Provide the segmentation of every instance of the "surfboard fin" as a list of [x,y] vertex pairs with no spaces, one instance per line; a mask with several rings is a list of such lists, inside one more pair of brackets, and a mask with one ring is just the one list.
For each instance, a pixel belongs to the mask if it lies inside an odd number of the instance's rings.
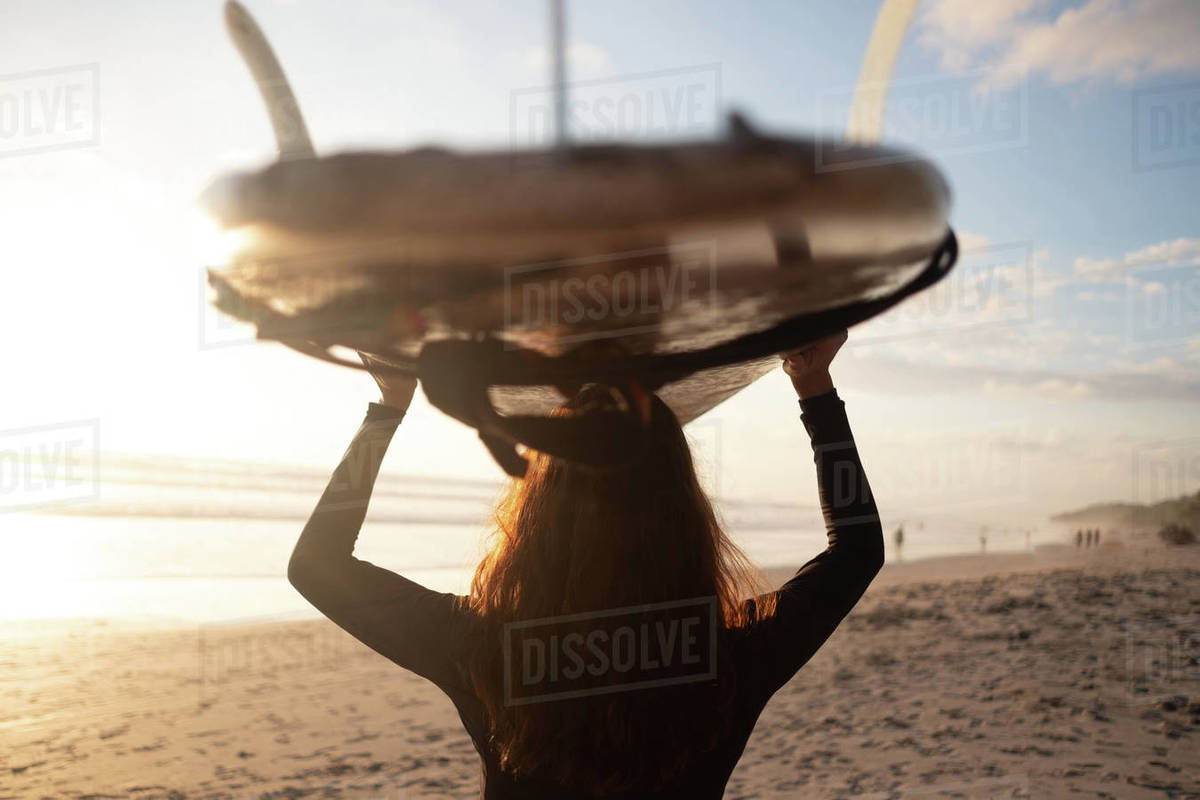
[[227,0],[225,7],[225,21],[230,37],[254,78],[270,118],[281,160],[314,157],[315,153],[306,125],[289,82],[271,46],[260,28],[246,9],[235,0]]
[[728,137],[734,141],[750,141],[762,138],[760,133],[751,125],[745,115],[738,111],[731,111],[728,116],[727,121]]

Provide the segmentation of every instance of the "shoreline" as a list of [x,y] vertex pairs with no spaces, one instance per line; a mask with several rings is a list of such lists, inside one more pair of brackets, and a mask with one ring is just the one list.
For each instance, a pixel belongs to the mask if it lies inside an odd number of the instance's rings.
[[[991,553],[964,553],[887,561],[867,592],[879,587],[911,583],[940,583],[957,580],[1076,567],[1088,569],[1117,565],[1130,554],[1135,554],[1140,563],[1171,566],[1178,554],[1188,551],[1187,547],[1167,547],[1159,543],[1147,540],[1128,546],[1115,542],[1088,550],[1066,545],[1040,545],[1029,551],[999,551]],[[8,630],[36,628],[71,630],[76,627],[101,627],[128,632],[239,627],[286,622],[306,623],[323,619],[318,612],[309,608],[298,608],[292,611],[207,620],[196,620],[164,616],[129,617],[116,615],[21,617],[0,620],[0,642]],[[793,576],[802,564],[761,567],[760,572],[770,589],[776,589]],[[153,580],[201,580],[219,584],[223,579],[206,576],[185,578],[157,578]],[[401,572],[415,579],[434,571],[418,569]],[[280,591],[293,592],[285,578],[279,577]],[[241,575],[228,579],[236,582]],[[1199,546],[1190,549],[1200,553]],[[256,581],[266,576],[253,576]]]

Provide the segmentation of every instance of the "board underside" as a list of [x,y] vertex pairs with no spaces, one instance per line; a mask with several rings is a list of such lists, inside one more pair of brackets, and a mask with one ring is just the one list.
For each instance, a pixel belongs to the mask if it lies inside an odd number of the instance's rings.
[[[236,230],[243,243],[229,264],[209,271],[218,308],[257,327],[259,338],[358,349],[400,365],[413,364],[425,341],[488,336],[520,349],[594,363],[637,355],[687,352],[773,328],[783,321],[892,294],[918,275],[946,235],[949,194],[944,180],[930,164],[899,151],[755,137],[748,141],[641,147],[585,147],[559,152],[462,155],[426,149],[401,153],[357,153],[276,163],[259,172],[230,176],[215,183],[202,200],[227,229]],[[657,392],[685,422],[702,414],[778,365],[778,358],[767,358],[702,371],[662,386]],[[563,399],[552,387],[497,387],[490,391],[502,414],[546,413]]]

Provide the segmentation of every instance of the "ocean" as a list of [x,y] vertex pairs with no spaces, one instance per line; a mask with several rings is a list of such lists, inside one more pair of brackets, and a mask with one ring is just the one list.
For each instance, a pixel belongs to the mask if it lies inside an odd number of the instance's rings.
[[[286,581],[286,564],[295,540],[329,477],[326,470],[220,461],[105,455],[94,484],[73,497],[0,512],[4,557],[0,562],[0,620],[95,618],[189,624],[234,622],[316,614]],[[479,559],[493,506],[504,488],[500,482],[384,474],[380,477],[355,555],[442,591],[466,592],[473,566]],[[715,501],[727,530],[760,567],[797,566],[825,548],[825,536],[817,506],[721,496]],[[885,517],[889,560],[979,552],[981,525],[971,519],[898,513]],[[988,551],[1017,551],[1048,541],[1063,542],[1061,531],[988,530]],[[890,534],[899,521],[905,521],[905,550],[897,553]]]

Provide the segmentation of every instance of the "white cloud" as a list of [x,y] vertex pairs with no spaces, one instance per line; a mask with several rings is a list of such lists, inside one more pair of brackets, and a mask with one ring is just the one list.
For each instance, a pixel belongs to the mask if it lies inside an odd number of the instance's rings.
[[[984,365],[993,370],[1013,369],[1032,370],[1042,367],[1047,359],[1062,356],[1078,346],[1079,333],[1058,324],[1049,318],[1035,318],[1013,325],[974,325],[945,330],[927,330],[921,335],[911,335],[870,341],[870,331],[865,327],[852,332],[848,349],[865,360],[890,358],[898,363],[920,364],[932,367],[971,368]],[[860,337],[866,339],[870,344],[859,344]]]
[[1116,260],[1111,259],[1097,260],[1082,256],[1076,259],[1074,263],[1074,272],[1077,277],[1086,280],[1106,281],[1114,278],[1120,267],[1120,263]]
[[968,251],[984,249],[992,245],[992,239],[988,236],[969,231],[957,231],[955,233],[959,246],[960,251]]
[[849,385],[860,380],[886,386],[898,394],[915,394],[980,393],[997,396],[1018,395],[1062,400],[1141,401],[1183,402],[1193,404],[1200,401],[1200,357],[1185,362],[1165,356],[1149,357],[1139,360],[1114,358],[1111,352],[1105,353],[1099,369],[1082,370],[1078,361],[1069,369],[1046,368],[1057,348],[1053,337],[1030,338],[1026,363],[1005,357],[1006,348],[983,347],[984,337],[971,338],[968,349],[974,358],[967,362],[951,359],[930,360],[929,353],[907,353],[879,350],[872,356],[847,360],[841,365],[839,375]]
[[962,282],[965,290],[978,294],[985,299],[978,309],[978,313],[985,315],[991,314],[1002,317],[1012,306],[1015,298],[1026,302],[1030,299],[1039,299],[1051,296],[1065,283],[1065,279],[1046,270],[1043,266],[1048,260],[1048,251],[1043,249],[1033,252],[1028,260],[1017,263],[1008,263],[997,265],[983,272],[967,276]]
[[1162,264],[1168,266],[1195,265],[1200,267],[1200,239],[1188,238],[1180,238],[1145,247],[1126,256],[1125,261],[1128,265],[1137,266],[1153,264]]
[[1094,259],[1084,256],[1077,258],[1074,263],[1074,272],[1077,277],[1086,281],[1105,282],[1119,282],[1126,270],[1150,265],[1173,266],[1200,266],[1200,239],[1180,237],[1176,239],[1145,246],[1141,249],[1129,252],[1120,258]]
[[1115,368],[1130,374],[1151,376],[1184,380],[1193,380],[1200,376],[1195,369],[1181,364],[1171,357],[1165,355],[1145,361],[1131,361],[1124,359],[1120,359],[1113,362]]
[[1107,80],[1130,84],[1136,81],[1200,68],[1200,17],[1195,0],[1085,0],[1051,18],[1044,0],[934,0],[922,16],[921,42],[940,53],[943,68],[950,70],[981,68],[991,71],[989,82],[1000,86],[1013,83],[1026,75],[1040,74],[1058,85]]
[[1095,394],[1092,385],[1086,381],[1055,378],[1033,381],[1023,381],[988,378],[983,382],[983,391],[987,394],[1010,395],[1036,395],[1052,399],[1075,400],[1088,398]]
[[934,0],[925,4],[921,24],[920,41],[927,46],[940,51],[943,67],[948,70],[961,71],[973,65],[983,51],[993,49],[998,42],[1014,39],[1031,24],[1025,19],[1029,12],[1045,4],[1045,0],[976,0],[970,3],[959,0]]

